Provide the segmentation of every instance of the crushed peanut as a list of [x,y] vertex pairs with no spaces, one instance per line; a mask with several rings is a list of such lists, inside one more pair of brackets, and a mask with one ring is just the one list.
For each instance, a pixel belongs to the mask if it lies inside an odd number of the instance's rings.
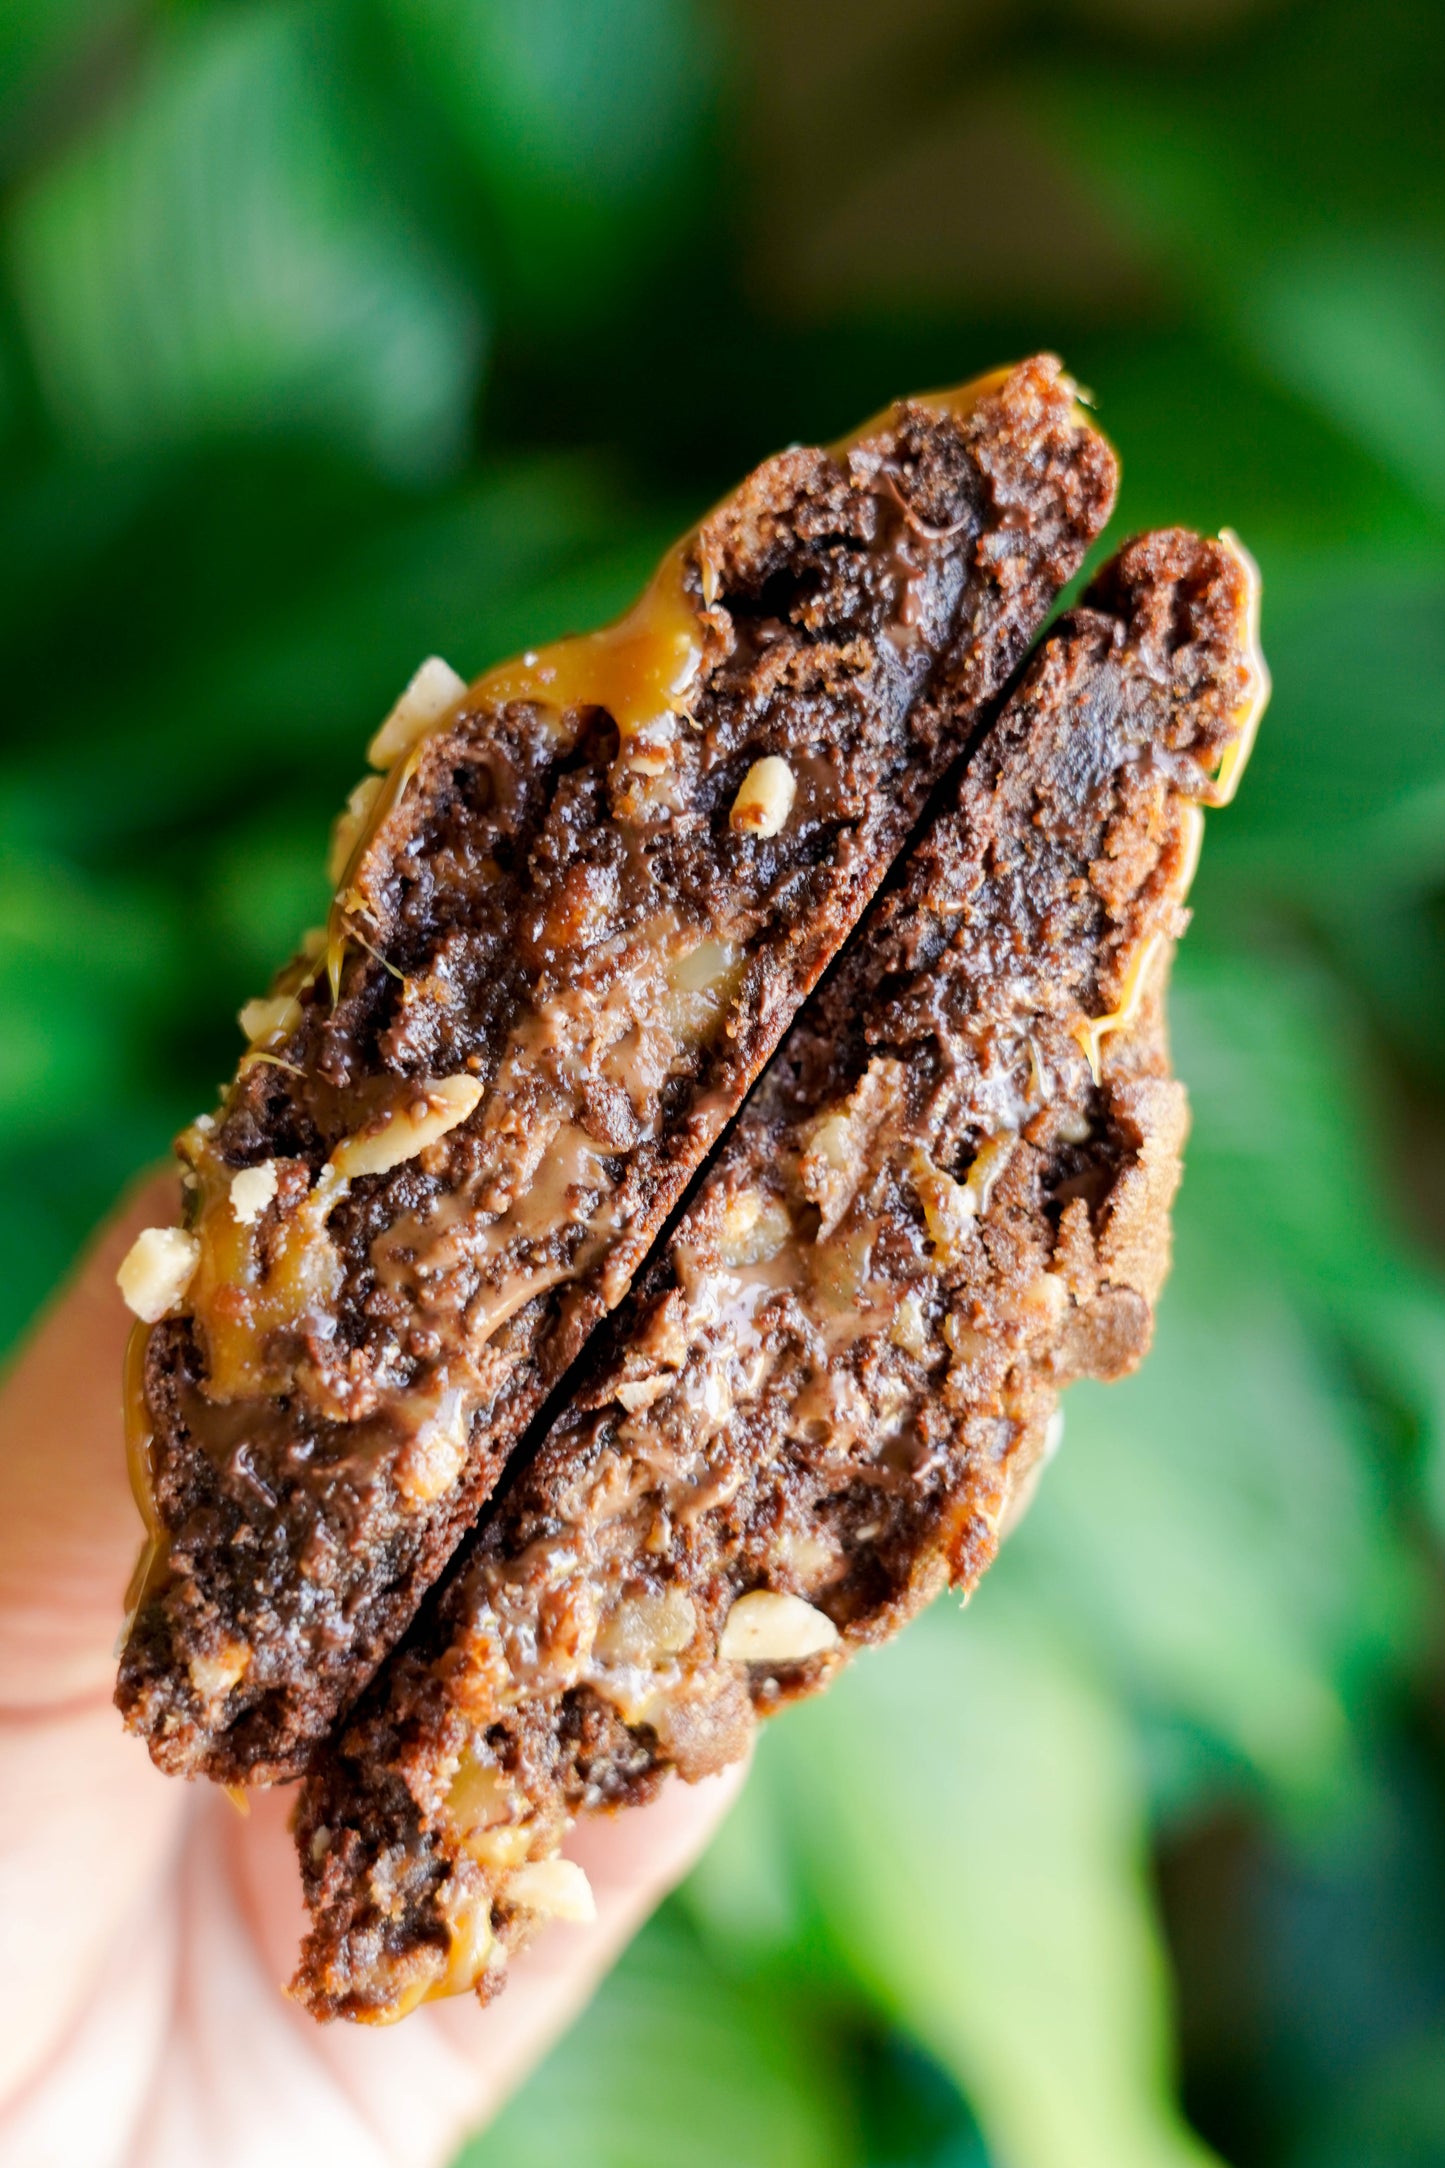
[[429,1504],[449,1489],[459,1475],[467,1457],[468,1427],[464,1396],[459,1386],[444,1390],[434,1408],[418,1426],[397,1460],[396,1479],[398,1489],[415,1504]]
[[232,1216],[241,1224],[254,1224],[274,1199],[278,1191],[279,1173],[277,1162],[272,1158],[253,1167],[240,1170],[232,1177],[229,1194]]
[[659,1592],[646,1591],[623,1597],[602,1624],[595,1643],[596,1653],[603,1661],[651,1665],[680,1653],[693,1638],[697,1618],[692,1601],[681,1588],[669,1588]]
[[1016,1135],[1006,1132],[987,1140],[975,1156],[965,1180],[965,1186],[973,1199],[977,1216],[982,1217],[988,1208],[994,1186],[1013,1155],[1017,1142]]
[[978,1200],[974,1190],[937,1168],[921,1148],[912,1154],[911,1173],[914,1187],[923,1207],[926,1225],[940,1262],[947,1266],[958,1263],[965,1243],[972,1232],[978,1211]]
[[333,826],[326,864],[327,877],[333,888],[340,882],[382,788],[383,779],[375,774],[362,779],[349,794],[344,808]]
[[477,1904],[462,1918],[452,1922],[450,1947],[444,1971],[440,1979],[426,1986],[420,1999],[433,2000],[465,1993],[476,1985],[488,1963],[494,1944],[489,1904],[484,1900]]
[[636,1414],[651,1406],[669,1390],[675,1381],[669,1373],[659,1372],[646,1379],[621,1382],[617,1387],[615,1397],[629,1414]]
[[250,1665],[251,1652],[244,1644],[229,1641],[217,1656],[192,1655],[187,1667],[191,1684],[198,1697],[206,1703],[222,1698],[242,1678]]
[[672,960],[667,968],[667,993],[663,1008],[664,1019],[673,1036],[686,1044],[699,1043],[710,1036],[740,987],[745,965],[744,953],[732,942],[708,937],[700,941],[687,953]]
[[385,1172],[414,1157],[467,1119],[481,1099],[483,1087],[477,1078],[461,1073],[413,1087],[402,1105],[384,1111],[358,1133],[343,1140],[330,1155],[335,1173],[348,1180]]
[[830,1651],[839,1643],[838,1630],[830,1618],[797,1596],[759,1589],[740,1597],[730,1610],[719,1639],[718,1652],[722,1660],[749,1663],[793,1663]]
[[786,1207],[782,1201],[750,1188],[730,1198],[724,1212],[720,1248],[722,1263],[733,1268],[741,1268],[771,1260],[789,1239],[793,1230]]
[[506,1888],[506,1900],[519,1908],[547,1917],[580,1923],[589,1923],[596,1919],[596,1906],[592,1889],[582,1868],[574,1862],[560,1857],[529,1862],[517,1869]]
[[899,1302],[890,1331],[891,1341],[919,1361],[927,1356],[930,1344],[927,1319],[921,1295],[916,1289],[909,1289]]
[[779,756],[769,755],[753,763],[741,784],[730,813],[730,825],[735,832],[767,837],[778,835],[787,823],[796,795],[796,781],[787,763]]
[[367,749],[367,760],[375,769],[386,770],[455,707],[466,691],[466,682],[440,657],[432,656],[423,661],[373,737]]
[[136,1239],[116,1273],[116,1282],[129,1309],[145,1323],[155,1324],[180,1301],[190,1283],[200,1257],[200,1244],[197,1237],[179,1228],[147,1228]]
[[238,1021],[245,1037],[252,1046],[272,1043],[288,1035],[301,1020],[301,1005],[293,995],[282,994],[255,998],[247,1002],[239,1012]]

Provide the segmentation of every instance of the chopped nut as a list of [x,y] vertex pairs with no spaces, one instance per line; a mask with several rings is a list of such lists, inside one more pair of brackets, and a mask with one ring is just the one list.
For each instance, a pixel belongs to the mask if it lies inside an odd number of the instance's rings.
[[988,1207],[994,1185],[1013,1155],[1018,1139],[1011,1133],[1003,1133],[988,1140],[977,1153],[967,1175],[965,1185],[973,1199],[977,1215],[982,1217]]
[[333,888],[340,882],[382,788],[382,777],[373,775],[362,778],[349,795],[344,808],[334,824],[326,864],[327,877]]
[[930,1343],[926,1313],[920,1292],[911,1288],[903,1296],[899,1303],[890,1332],[892,1342],[920,1361],[927,1355]]
[[494,1940],[491,1924],[490,1905],[484,1897],[460,1919],[451,1922],[451,1943],[443,1976],[426,1990],[425,2000],[465,1993],[476,1985],[490,1958]]
[[795,1663],[833,1649],[839,1641],[838,1630],[830,1618],[797,1596],[759,1589],[739,1598],[730,1610],[719,1640],[719,1656],[725,1661],[752,1663]]
[[901,1101],[905,1080],[904,1067],[898,1060],[876,1056],[846,1100],[822,1113],[805,1130],[805,1147],[798,1164],[798,1177],[805,1194],[820,1210],[819,1238],[825,1241],[844,1220],[861,1185],[868,1179],[871,1157],[882,1126]]
[[191,1684],[198,1697],[207,1703],[220,1699],[243,1677],[251,1662],[251,1652],[244,1644],[229,1642],[215,1657],[196,1654],[190,1657],[187,1668]]
[[464,1848],[470,1857],[489,1870],[499,1872],[510,1870],[525,1861],[534,1834],[527,1822],[505,1822],[473,1830],[464,1840]]
[[742,978],[745,960],[735,943],[706,937],[685,954],[672,960],[667,969],[667,994],[663,1007],[664,1019],[673,1036],[687,1044],[699,1043],[713,1031],[737,991]]
[[737,832],[769,837],[779,834],[786,824],[796,796],[796,781],[787,763],[777,755],[769,755],[753,763],[741,784],[730,813],[730,826]]
[[680,1653],[693,1638],[697,1618],[691,1600],[682,1589],[669,1588],[659,1592],[646,1591],[623,1597],[602,1624],[594,1647],[603,1661],[651,1665]]
[[792,1225],[786,1208],[781,1201],[751,1188],[732,1197],[725,1208],[721,1233],[721,1258],[725,1265],[736,1268],[766,1261],[775,1256],[792,1234]]
[[182,1298],[193,1276],[200,1256],[199,1238],[179,1228],[150,1228],[142,1230],[116,1273],[117,1284],[131,1312],[148,1324],[156,1323]]
[[988,1336],[981,1332],[960,1313],[954,1312],[945,1319],[943,1329],[944,1340],[960,1365],[977,1360],[988,1352],[992,1344]]
[[596,1904],[591,1887],[582,1868],[574,1862],[559,1857],[528,1862],[517,1869],[506,1888],[505,1899],[519,1908],[544,1916],[579,1923],[589,1923],[596,1919]]
[[669,1373],[657,1373],[649,1378],[622,1382],[616,1388],[615,1397],[629,1414],[635,1414],[651,1406],[671,1388],[675,1381]]
[[464,1835],[509,1819],[515,1810],[516,1796],[504,1773],[492,1764],[478,1761],[470,1749],[465,1749],[448,1791],[445,1804],[446,1813]]
[[294,996],[282,994],[251,999],[240,1010],[238,1020],[242,1031],[251,1045],[269,1044],[289,1034],[301,1020],[301,1006]]
[[796,1534],[785,1531],[775,1539],[775,1555],[784,1562],[790,1571],[817,1586],[827,1579],[836,1579],[841,1569],[841,1561],[833,1544],[818,1535]]
[[403,1104],[380,1113],[365,1129],[339,1143],[330,1157],[336,1173],[346,1179],[385,1172],[415,1156],[468,1118],[479,1102],[483,1087],[475,1077],[461,1073],[413,1087]]
[[419,1424],[399,1456],[396,1467],[396,1486],[409,1501],[428,1505],[450,1488],[467,1460],[468,1424],[463,1392],[457,1386],[444,1391],[432,1410]]
[[253,1224],[274,1200],[278,1190],[279,1168],[273,1158],[253,1167],[240,1170],[232,1177],[229,1194],[231,1210],[235,1219],[242,1224]]
[[466,683],[441,657],[429,656],[419,667],[368,745],[367,758],[372,767],[385,771],[458,703],[466,690]]
[[958,1262],[977,1215],[977,1198],[973,1191],[933,1165],[925,1152],[917,1149],[912,1156],[911,1175],[923,1207],[926,1224],[940,1262],[946,1266]]

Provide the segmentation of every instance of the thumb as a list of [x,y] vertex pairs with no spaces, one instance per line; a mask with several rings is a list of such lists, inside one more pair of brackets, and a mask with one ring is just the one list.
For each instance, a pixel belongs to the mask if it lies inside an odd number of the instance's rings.
[[177,1181],[169,1175],[150,1179],[121,1205],[32,1333],[0,1391],[0,1711],[34,1710],[109,1693],[125,1587],[142,1539],[141,1521],[130,1494],[124,1451],[120,1373],[130,1320],[114,1282],[115,1270],[141,1226],[175,1220]]

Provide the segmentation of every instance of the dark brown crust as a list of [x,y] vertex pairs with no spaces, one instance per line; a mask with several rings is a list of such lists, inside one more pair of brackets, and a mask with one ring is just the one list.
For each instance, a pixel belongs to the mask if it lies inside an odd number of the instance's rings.
[[[319,2016],[391,2017],[440,1983],[494,1993],[534,1918],[508,1892],[515,1859],[549,1857],[577,1811],[645,1799],[668,1769],[694,1779],[741,1755],[756,1717],[825,1684],[854,1648],[890,1634],[946,1582],[972,1586],[1039,1466],[1058,1389],[1075,1376],[1118,1377],[1143,1357],[1163,1276],[1187,1109],[1169,1069],[1162,995],[1212,775],[1263,695],[1252,649],[1252,574],[1235,548],[1171,530],[1130,544],[1045,643],[1001,720],[973,756],[954,811],[936,823],[787,1040],[666,1251],[618,1318],[596,1370],[482,1530],[412,1644],[395,1657],[302,1794],[297,1833],[313,1925],[295,1990]],[[740,1597],[800,1597],[838,1638],[827,1654],[739,1662],[719,1642]],[[490,1911],[490,1954],[465,1925]]]
[[[214,1411],[204,1332],[183,1316],[154,1329],[145,1373],[161,1562],[124,1648],[117,1700],[161,1767],[234,1782],[294,1775],[396,1639],[494,1486],[513,1443],[629,1280],[665,1217],[876,886],[946,764],[960,750],[1108,513],[1115,479],[1111,454],[1079,418],[1056,363],[1027,363],[966,419],[907,403],[851,452],[794,452],[767,463],[704,526],[688,561],[711,579],[703,675],[679,749],[672,817],[650,821],[626,803],[617,734],[604,714],[575,715],[561,752],[525,703],[470,711],[425,746],[412,784],[349,879],[371,951],[353,947],[334,1014],[313,985],[283,1056],[298,1071],[258,1062],[244,1069],[204,1150],[221,1174],[276,1159],[284,1175],[273,1215],[290,1210],[367,1108],[376,1081],[475,1075],[494,1099],[503,1048],[570,1000],[598,1015],[662,912],[703,927],[742,958],[724,1028],[698,1042],[637,1105],[589,1061],[565,1118],[603,1188],[566,1187],[564,1209],[529,1224],[504,1289],[555,1279],[492,1330],[469,1373],[470,1440],[460,1474],[420,1506],[398,1473],[410,1448],[402,1417],[422,1404],[446,1334],[419,1307],[407,1250],[389,1280],[376,1246],[400,1222],[428,1227],[454,1192],[468,1195],[472,1234],[534,1180],[526,1152],[557,1114],[535,1072],[510,1105],[502,1143],[490,1099],[425,1156],[356,1182],[329,1218],[343,1278],[335,1303],[266,1347],[282,1384]],[[733,833],[728,812],[748,767],[767,753],[791,759],[807,784],[785,833],[766,841]],[[586,1228],[603,1194],[610,1233],[590,1247]]]

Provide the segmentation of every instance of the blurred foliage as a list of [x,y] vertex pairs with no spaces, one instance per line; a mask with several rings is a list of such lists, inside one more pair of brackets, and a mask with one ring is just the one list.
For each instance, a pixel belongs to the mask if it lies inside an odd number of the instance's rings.
[[967,1617],[946,1606],[766,1737],[743,1805],[688,1888],[644,1934],[567,2042],[467,2158],[472,2168],[725,2160],[908,2168],[1166,2168],[1222,2156],[1246,2168],[1405,2168],[1445,2161],[1445,1296],[1445,165],[1445,23],[1430,0],[1021,0],[791,0],[8,0],[0,13],[0,624],[7,692],[0,788],[0,1194],[9,1227],[2,1327],[13,1337],[106,1204],[233,1064],[228,1018],[320,910],[322,839],[373,723],[425,651],[464,668],[620,607],[662,541],[765,450],[840,429],[893,394],[1049,344],[1091,385],[1126,466],[1118,533],[1161,519],[1236,526],[1263,561],[1276,698],[1238,805],[1213,820],[1176,988],[1176,1041],[1196,1112],[1174,1273],[1151,1362],[1128,1386],[1071,1394],[1066,1451]]

